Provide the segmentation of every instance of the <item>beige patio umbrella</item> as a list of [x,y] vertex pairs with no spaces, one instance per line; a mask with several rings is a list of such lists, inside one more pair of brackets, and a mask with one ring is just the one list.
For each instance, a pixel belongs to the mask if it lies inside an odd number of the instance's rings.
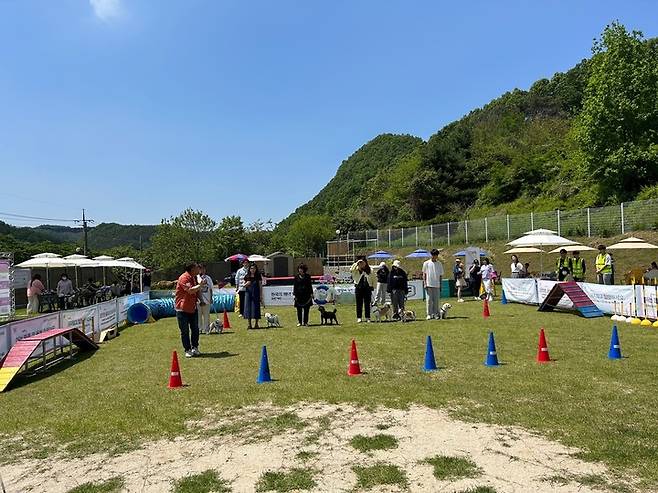
[[558,253],[563,249],[567,251],[568,252],[572,252],[576,251],[580,252],[587,251],[596,251],[596,249],[588,246],[582,245],[567,245],[565,246],[559,247],[552,250],[548,253],[555,254],[553,253]]
[[658,249],[658,246],[654,245],[643,240],[639,238],[633,237],[629,237],[619,242],[607,247],[608,250],[613,250],[636,249]]
[[544,250],[534,247],[516,247],[503,252],[506,254],[512,254],[533,253],[544,253]]

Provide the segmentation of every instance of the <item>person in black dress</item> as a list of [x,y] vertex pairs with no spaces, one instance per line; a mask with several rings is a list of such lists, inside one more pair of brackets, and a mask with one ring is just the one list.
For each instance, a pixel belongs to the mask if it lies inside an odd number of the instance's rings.
[[471,292],[473,296],[477,299],[479,296],[481,281],[480,264],[478,259],[474,259],[472,264],[469,270],[469,276]]
[[294,279],[293,290],[294,304],[297,310],[298,326],[308,326],[309,315],[309,311],[313,301],[313,292],[311,276],[307,273],[308,269],[307,264],[301,263],[298,267],[298,273]]
[[244,317],[248,322],[248,329],[252,329],[252,319],[255,323],[253,328],[258,330],[261,316],[261,304],[263,303],[262,290],[262,277],[256,264],[252,263],[249,267],[248,274],[244,277],[245,295]]

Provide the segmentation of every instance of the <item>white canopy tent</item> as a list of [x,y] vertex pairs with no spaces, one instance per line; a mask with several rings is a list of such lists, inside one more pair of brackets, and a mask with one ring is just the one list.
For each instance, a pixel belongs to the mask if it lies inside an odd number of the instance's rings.
[[[557,246],[578,245],[578,243],[558,235],[555,231],[544,229],[537,229],[525,233],[525,235],[506,244],[513,247],[536,247],[540,248],[548,246]],[[543,270],[543,253],[540,257],[540,269]]]
[[63,258],[71,262],[72,262],[75,268],[75,273],[76,287],[79,287],[78,276],[78,268],[86,268],[84,267],[92,268],[97,266],[97,262],[90,259],[87,256],[79,254],[72,254]]
[[504,253],[509,254],[535,253],[544,253],[544,250],[534,247],[515,247],[504,252]]
[[253,255],[250,255],[247,259],[252,262],[269,262],[272,260],[264,256],[256,254]]
[[46,288],[50,290],[49,269],[52,268],[64,268],[73,266],[76,264],[69,260],[62,258],[59,255],[51,253],[44,253],[33,256],[26,261],[23,262],[16,265],[16,267],[27,268],[46,268]]
[[588,246],[576,244],[577,245],[569,245],[558,247],[550,251],[551,254],[558,253],[563,249],[570,253],[576,251],[580,252],[587,251],[595,251],[596,249]]

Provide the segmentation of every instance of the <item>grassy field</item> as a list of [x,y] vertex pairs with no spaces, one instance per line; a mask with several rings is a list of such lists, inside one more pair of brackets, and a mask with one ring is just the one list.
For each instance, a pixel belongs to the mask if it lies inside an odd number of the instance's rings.
[[[175,319],[124,329],[120,337],[103,345],[98,352],[61,365],[41,377],[23,378],[0,398],[3,420],[0,459],[6,462],[27,456],[40,457],[58,450],[78,456],[99,450],[117,452],[138,446],[141,441],[190,433],[184,422],[236,407],[263,402],[285,405],[303,401],[349,402],[369,406],[403,407],[412,403],[445,408],[459,418],[509,425],[519,425],[583,450],[581,459],[604,462],[620,474],[630,473],[639,476],[649,488],[658,486],[658,405],[656,355],[658,351],[658,330],[624,324],[619,327],[624,360],[608,361],[611,322],[607,318],[586,320],[569,313],[538,313],[534,307],[493,304],[491,319],[482,320],[480,302],[454,303],[450,320],[407,323],[356,324],[352,306],[339,306],[340,327],[296,328],[293,308],[276,308],[285,328],[246,332],[244,322],[231,315],[233,327],[228,334],[201,336],[202,358],[181,359],[181,372],[187,387],[173,391],[166,389],[172,349],[181,350]],[[261,345],[267,345],[274,384],[256,385]],[[535,361],[539,327],[545,328],[553,363],[538,366]],[[439,371],[431,374],[421,372],[427,334],[432,335]],[[356,340],[364,376],[346,377],[350,339]],[[484,366],[488,329],[494,330],[501,367],[490,368]],[[424,311],[420,301],[410,304],[421,315]],[[317,311],[312,311],[311,323],[320,323]]]

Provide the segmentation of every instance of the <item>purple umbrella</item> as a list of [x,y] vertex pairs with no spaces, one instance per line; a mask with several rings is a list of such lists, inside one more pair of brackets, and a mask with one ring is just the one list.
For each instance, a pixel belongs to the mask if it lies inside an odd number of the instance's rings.
[[246,259],[248,258],[248,256],[240,253],[236,253],[238,254],[235,254],[226,258],[225,261],[234,261],[241,262]]

